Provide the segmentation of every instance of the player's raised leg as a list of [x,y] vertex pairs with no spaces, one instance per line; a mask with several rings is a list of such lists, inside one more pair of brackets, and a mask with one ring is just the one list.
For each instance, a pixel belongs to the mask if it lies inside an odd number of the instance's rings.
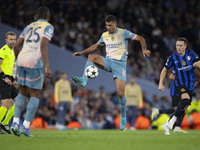
[[82,87],[85,87],[87,83],[88,78],[87,78],[85,74],[85,70],[88,66],[96,64],[96,65],[102,69],[104,68],[104,63],[101,57],[101,56],[95,54],[91,54],[88,56],[88,60],[85,65],[84,71],[82,77],[77,77],[73,75],[72,76],[72,80],[76,83]]

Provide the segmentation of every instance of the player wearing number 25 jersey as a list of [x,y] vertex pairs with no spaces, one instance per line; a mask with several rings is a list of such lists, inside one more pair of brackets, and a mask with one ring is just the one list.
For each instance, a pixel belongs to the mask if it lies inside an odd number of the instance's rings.
[[20,66],[30,68],[41,68],[43,67],[43,63],[41,55],[40,44],[42,37],[45,37],[50,40],[52,39],[54,29],[52,25],[45,20],[44,19],[40,19],[35,22],[34,22],[27,26],[21,34],[20,37],[24,38],[24,42],[23,47],[18,57],[18,66]]
[[[43,84],[44,76],[49,77],[51,76],[51,72],[48,57],[48,44],[51,39],[53,35],[54,29],[52,25],[47,22],[50,18],[50,13],[49,8],[45,6],[41,6],[38,10],[38,20],[32,23],[25,28],[18,39],[16,44],[14,48],[17,61],[17,80],[20,86],[19,89],[19,93],[16,100],[14,114],[13,123],[11,128],[14,134],[18,136],[22,133],[26,136],[32,136],[29,129],[31,121],[34,117],[38,107],[39,103],[40,94]],[[20,130],[19,126],[19,122],[21,114],[25,102],[28,95],[30,98],[26,108],[26,112],[24,120],[23,125]],[[23,45],[21,52],[19,54],[19,48]]]
[[[43,68],[44,64],[41,54],[41,45],[40,45],[42,37],[46,37],[49,41],[52,38],[54,29],[52,25],[45,20],[44,19],[40,19],[28,25],[21,34],[20,37],[25,39],[24,40],[23,47],[21,51],[18,56],[17,66],[18,68],[17,69],[21,70],[20,66],[21,67],[24,67],[29,68],[35,70],[33,69],[39,68]],[[18,80],[19,84],[25,85],[31,87],[35,89],[42,89],[42,85],[44,77],[44,75],[41,70],[41,72],[35,73],[35,75],[31,73],[30,75],[32,75],[30,77],[24,76],[22,74],[23,72],[18,71]],[[42,84],[38,84],[39,81]],[[24,82],[25,80],[26,82],[26,83]],[[28,70],[30,69],[25,69]]]

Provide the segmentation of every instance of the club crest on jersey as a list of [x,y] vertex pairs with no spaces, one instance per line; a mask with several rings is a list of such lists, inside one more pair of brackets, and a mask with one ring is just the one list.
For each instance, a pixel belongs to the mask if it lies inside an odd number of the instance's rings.
[[184,61],[182,61],[182,65],[184,65],[185,67],[186,63],[185,61]]
[[111,40],[114,41],[115,39],[115,37],[111,37]]
[[185,92],[185,89],[183,88],[182,87],[181,92]]
[[187,58],[190,62],[191,58],[190,55],[189,57],[188,55]]

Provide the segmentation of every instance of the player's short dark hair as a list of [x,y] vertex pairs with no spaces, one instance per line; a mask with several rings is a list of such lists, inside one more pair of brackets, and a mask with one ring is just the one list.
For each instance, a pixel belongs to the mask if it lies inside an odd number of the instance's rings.
[[183,41],[186,46],[187,44],[187,39],[183,37],[179,37],[179,39],[178,37],[176,41]]
[[108,15],[105,19],[106,22],[112,22],[110,21],[116,22],[117,20],[117,18],[113,15]]
[[47,19],[49,14],[50,14],[49,8],[46,6],[42,6],[38,8],[38,18],[41,19]]
[[9,35],[14,36],[16,36],[16,33],[14,32],[10,31],[6,33],[5,38],[7,39]]

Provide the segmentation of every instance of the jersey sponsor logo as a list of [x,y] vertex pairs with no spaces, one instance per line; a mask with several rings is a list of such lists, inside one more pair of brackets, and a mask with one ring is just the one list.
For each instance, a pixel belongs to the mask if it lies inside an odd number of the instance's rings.
[[181,68],[178,68],[179,71],[182,70],[186,69],[185,70],[187,71],[191,69],[192,69],[192,65],[184,67]]
[[106,44],[106,47],[109,48],[120,48],[118,47],[122,45],[122,42],[118,42],[120,43],[112,44]]

